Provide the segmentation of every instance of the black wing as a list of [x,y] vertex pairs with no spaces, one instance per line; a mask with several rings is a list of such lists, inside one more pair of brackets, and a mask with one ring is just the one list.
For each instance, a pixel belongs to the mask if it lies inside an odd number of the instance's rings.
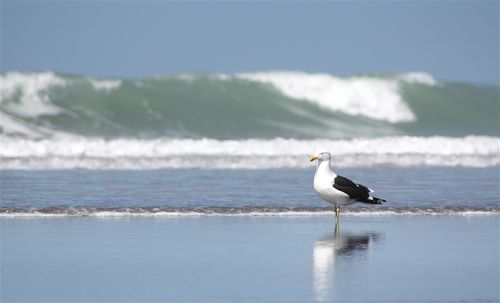
[[349,179],[338,175],[334,180],[333,187],[338,190],[348,194],[350,198],[361,202],[374,203],[378,204],[386,200],[384,200],[373,197],[370,197],[370,189],[363,185],[355,183]]

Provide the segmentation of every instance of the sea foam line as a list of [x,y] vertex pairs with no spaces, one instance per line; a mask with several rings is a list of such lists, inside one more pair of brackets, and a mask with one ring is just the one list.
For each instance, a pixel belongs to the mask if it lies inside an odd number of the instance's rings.
[[175,139],[163,138],[146,140],[136,139],[119,139],[107,140],[99,138],[75,137],[71,136],[40,140],[25,139],[0,136],[2,147],[0,151],[0,165],[1,169],[156,169],[198,168],[207,169],[257,169],[280,168],[302,168],[311,167],[307,157],[319,148],[325,148],[333,152],[335,165],[341,167],[367,167],[380,165],[409,166],[449,166],[488,167],[500,165],[500,137],[470,136],[461,138],[441,137],[397,137],[365,138],[346,140],[302,140],[277,138],[273,139],[220,140],[210,139]]
[[27,157],[90,157],[105,158],[128,157],[163,157],[189,155],[210,156],[308,156],[317,149],[324,148],[331,150],[334,155],[365,154],[395,155],[400,154],[440,155],[447,156],[460,155],[481,156],[498,155],[500,151],[500,137],[476,136],[468,136],[459,138],[438,136],[428,137],[414,137],[408,136],[348,139],[322,139],[304,140],[279,138],[271,139],[257,139],[219,140],[206,138],[200,139],[174,139],[170,138],[144,139],[121,138],[108,140],[100,138],[73,136],[62,136],[57,138],[37,140],[0,136],[2,147],[0,151],[0,157],[22,158]]
[[[78,208],[56,209],[51,208],[47,209],[25,210],[16,209],[12,210],[0,209],[0,219],[31,218],[60,218],[81,217],[104,218],[147,217],[157,218],[208,217],[300,217],[335,216],[335,210],[328,208],[308,208],[304,207],[300,208],[269,208],[263,207],[237,208],[208,208],[182,209],[144,209],[140,208],[136,209],[125,208],[115,209],[97,209]],[[355,210],[344,210],[341,214],[345,216],[360,217],[399,216],[500,216],[500,209],[476,209],[454,208],[390,208],[392,209],[374,210],[359,209]]]

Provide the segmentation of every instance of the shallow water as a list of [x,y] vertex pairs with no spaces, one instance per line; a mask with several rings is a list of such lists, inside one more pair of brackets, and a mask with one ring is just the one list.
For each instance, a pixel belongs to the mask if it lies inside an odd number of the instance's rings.
[[313,169],[263,170],[121,170],[1,171],[0,238],[0,302],[345,302],[498,302],[500,203],[498,168],[424,167],[416,168],[377,167],[341,169],[337,172],[376,189],[376,195],[389,201],[383,206],[353,205],[342,210],[340,232],[334,233],[334,219],[331,207],[317,197],[312,188]]
[[[161,211],[184,213],[195,211],[199,214],[210,213],[267,213],[293,211],[328,212],[330,205],[317,197],[312,188],[314,169],[306,169],[268,170],[159,170],[125,171],[66,170],[58,171],[2,171],[0,175],[2,185],[0,207],[0,214],[4,216],[15,213],[32,213],[85,215],[106,211],[125,213],[157,213]],[[343,210],[354,212],[424,212],[428,213],[478,211],[499,213],[500,207],[499,171],[497,167],[486,168],[435,167],[415,168],[401,168],[379,167],[342,169],[337,172],[376,190],[374,195],[389,201],[381,206],[355,204]]]
[[251,217],[134,218],[104,219],[95,218],[21,219],[0,220],[1,244],[1,302],[276,302],[497,302],[500,298],[498,291],[499,279],[499,217],[414,216],[353,217],[343,217],[339,234],[334,233],[332,217],[271,218]]

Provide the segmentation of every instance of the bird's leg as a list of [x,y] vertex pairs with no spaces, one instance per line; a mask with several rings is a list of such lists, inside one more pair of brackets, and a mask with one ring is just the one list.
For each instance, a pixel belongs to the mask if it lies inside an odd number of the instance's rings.
[[336,221],[338,225],[339,219],[340,209],[337,205],[335,210],[336,212]]

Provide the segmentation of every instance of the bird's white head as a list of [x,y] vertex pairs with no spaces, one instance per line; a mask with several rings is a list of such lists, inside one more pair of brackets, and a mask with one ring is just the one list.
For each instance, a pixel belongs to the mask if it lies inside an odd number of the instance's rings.
[[319,150],[311,156],[310,161],[318,160],[319,161],[329,160],[331,159],[331,155],[328,151],[324,150]]

